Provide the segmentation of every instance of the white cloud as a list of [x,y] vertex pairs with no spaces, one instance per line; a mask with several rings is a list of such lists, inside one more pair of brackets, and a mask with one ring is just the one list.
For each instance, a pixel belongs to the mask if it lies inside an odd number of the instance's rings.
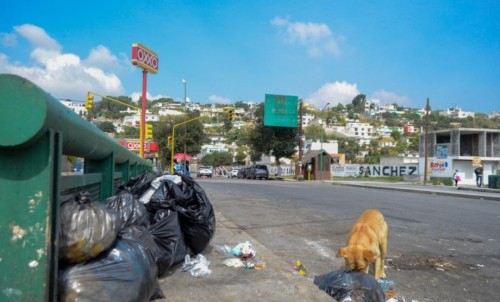
[[0,44],[7,47],[14,47],[17,43],[16,35],[12,33],[0,33]]
[[381,104],[391,104],[396,103],[399,105],[408,105],[412,102],[411,101],[408,97],[404,96],[400,96],[395,93],[384,90],[381,90],[374,92],[372,96],[373,100],[373,101],[377,102]]
[[275,17],[270,23],[281,31],[278,33],[283,37],[285,41],[292,44],[296,44],[304,46],[310,56],[315,57],[321,56],[324,54],[328,54],[338,56],[341,52],[339,45],[339,42],[344,38],[341,36],[335,37],[327,24],[322,23],[304,22],[292,22],[287,18]]
[[[83,60],[76,54],[64,53],[60,44],[46,33],[44,29],[29,23],[14,27],[15,33],[1,35],[4,43],[6,35],[11,41],[20,37],[26,39],[31,44],[33,48],[30,54],[31,60],[23,60],[30,63],[10,62],[8,55],[0,53],[0,72],[16,74],[30,80],[52,95],[57,98],[67,98],[77,100],[83,100],[87,91],[93,91],[106,95],[123,95],[124,89],[118,76],[108,69],[121,64],[119,60],[105,47],[100,45],[90,51],[89,57]],[[13,51],[17,51],[14,46]]]
[[109,49],[104,46],[100,45],[91,50],[89,55],[84,63],[87,65],[103,68],[112,68],[120,65],[120,60],[116,56],[111,53]]
[[[130,99],[131,97],[132,101],[137,103],[137,104],[141,103],[139,102],[142,98],[142,92],[134,92],[130,94]],[[162,98],[171,98],[170,96],[160,95],[152,96],[148,91],[146,94],[146,99],[150,101],[155,100]]]
[[23,25],[14,27],[15,31],[20,35],[25,38],[36,48],[40,48],[48,50],[60,51],[62,48],[57,41],[50,37],[45,31],[45,30],[37,26],[29,24],[25,24]]
[[212,102],[214,103],[221,104],[230,104],[231,102],[232,101],[228,98],[226,98],[214,95],[210,95],[208,99]]
[[307,98],[304,100],[308,103],[315,106],[317,108],[322,108],[328,103],[330,103],[330,106],[335,106],[339,103],[347,104],[352,102],[352,99],[356,96],[361,93],[358,89],[356,84],[352,84],[344,81],[340,82],[337,81],[332,83],[327,83],[325,84]]

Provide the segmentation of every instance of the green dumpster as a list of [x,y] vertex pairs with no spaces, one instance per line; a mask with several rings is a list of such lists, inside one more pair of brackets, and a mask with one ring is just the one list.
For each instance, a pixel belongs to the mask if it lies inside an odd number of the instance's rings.
[[499,189],[500,189],[500,175],[489,175],[488,178],[488,188]]

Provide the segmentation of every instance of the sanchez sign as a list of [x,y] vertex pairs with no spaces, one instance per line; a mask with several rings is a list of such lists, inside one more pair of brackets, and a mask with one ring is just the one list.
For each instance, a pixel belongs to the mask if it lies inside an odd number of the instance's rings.
[[134,43],[132,46],[132,64],[143,68],[151,73],[157,73],[158,71],[159,59],[156,53],[150,50],[144,46],[138,43]]

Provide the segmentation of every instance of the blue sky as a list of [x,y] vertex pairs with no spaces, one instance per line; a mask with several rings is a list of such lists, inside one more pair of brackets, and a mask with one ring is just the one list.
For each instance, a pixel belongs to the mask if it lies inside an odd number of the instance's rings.
[[428,96],[433,109],[461,106],[462,110],[486,113],[500,110],[500,0],[369,1],[304,0],[300,1],[95,1],[10,1],[3,3],[0,15],[0,73],[15,73],[30,79],[55,97],[83,101],[87,90],[108,95],[126,95],[136,98],[142,87],[142,71],[131,64],[131,48],[133,43],[141,43],[159,55],[159,73],[148,75],[148,95],[152,98],[167,96],[181,101],[185,97],[182,79],[186,79],[187,97],[194,102],[206,103],[263,102],[265,94],[295,95],[321,108],[326,104],[349,103],[356,94],[363,93],[370,100],[381,104],[394,103],[414,108],[423,108]]

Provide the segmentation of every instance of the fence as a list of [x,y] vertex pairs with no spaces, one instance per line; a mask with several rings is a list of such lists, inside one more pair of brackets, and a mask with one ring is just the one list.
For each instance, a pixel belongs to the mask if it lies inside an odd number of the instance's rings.
[[[0,199],[0,278],[0,300],[15,301],[57,301],[58,239],[60,221],[59,212],[60,201],[63,196],[81,191],[90,191],[92,200],[101,201],[112,195],[116,187],[144,171],[151,169],[151,164],[123,147],[93,125],[86,121],[28,80],[14,75],[2,74],[0,78],[0,189],[2,195]],[[84,158],[84,173],[76,175],[63,175],[61,168],[61,160],[66,155]]]

